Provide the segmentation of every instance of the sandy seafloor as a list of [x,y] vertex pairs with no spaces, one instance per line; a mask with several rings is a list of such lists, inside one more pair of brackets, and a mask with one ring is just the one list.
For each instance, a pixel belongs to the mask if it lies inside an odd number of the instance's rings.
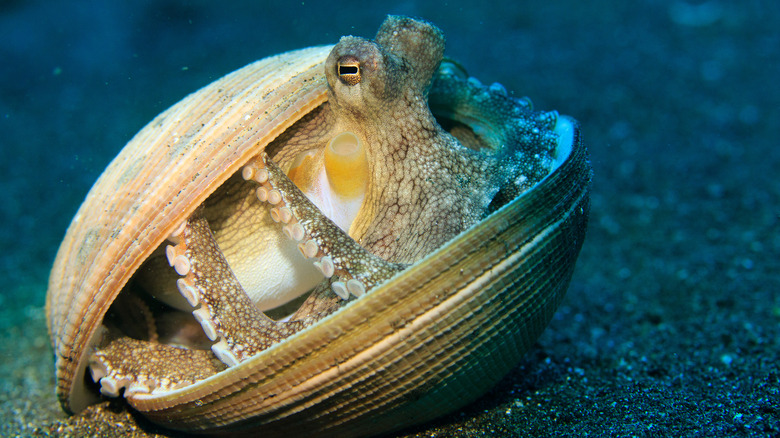
[[0,436],[142,436],[166,433],[126,413],[119,402],[68,419],[59,408],[53,389],[53,359],[43,311],[48,272],[60,240],[77,207],[106,164],[142,125],[190,92],[254,60],[280,52],[321,43],[333,43],[344,33],[371,37],[387,12],[425,17],[442,27],[448,39],[447,53],[485,83],[499,82],[517,95],[528,95],[539,109],[554,109],[579,119],[594,169],[590,228],[567,297],[546,332],[516,368],[491,391],[466,408],[440,420],[402,432],[399,437],[550,436],[780,436],[780,176],[780,8],[776,1],[639,1],[476,2],[277,2],[271,7],[256,2],[150,1],[129,2],[13,0],[0,2],[0,204],[0,277],[5,281],[0,294]]

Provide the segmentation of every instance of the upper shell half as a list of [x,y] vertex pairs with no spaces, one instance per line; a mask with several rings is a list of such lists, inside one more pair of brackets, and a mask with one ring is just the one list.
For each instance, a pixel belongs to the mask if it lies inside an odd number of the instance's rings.
[[[142,382],[119,382],[130,405],[158,424],[181,430],[233,434],[260,430],[267,436],[295,436],[317,432],[330,436],[368,436],[423,422],[461,407],[481,395],[506,374],[538,337],[563,297],[585,235],[591,170],[576,122],[553,112],[534,112],[527,100],[511,98],[501,86],[483,86],[434,50],[419,50],[418,44],[444,44],[439,31],[428,23],[390,16],[373,42],[346,36],[335,46],[312,47],[267,58],[235,71],[185,98],[145,126],[107,167],[74,217],[57,255],[48,285],[47,318],[56,356],[57,394],[65,410],[76,413],[100,398],[97,380],[108,371],[101,355],[123,336],[154,346],[162,337],[139,335],[137,326],[153,324],[160,315],[177,314],[185,327],[209,314],[192,317],[186,303],[158,303],[154,292],[135,293],[166,249],[172,265],[178,254],[193,265],[177,266],[179,289],[200,291],[209,280],[188,281],[211,268],[196,263],[195,242],[183,247],[186,236],[199,230],[196,217],[210,223],[215,246],[226,246],[227,232],[213,224],[234,210],[233,187],[260,181],[259,198],[280,195],[272,208],[252,197],[300,247],[302,260],[315,259],[323,284],[305,289],[314,289],[304,306],[329,309],[320,316],[308,314],[305,324],[243,357],[244,346],[218,330],[202,345],[171,342],[180,351],[197,350],[219,365],[185,385],[150,376]],[[322,140],[337,152],[344,135],[366,146],[365,185],[350,219],[332,218],[319,195],[317,170],[306,174],[306,163],[328,162],[328,156],[309,146]],[[415,144],[433,139],[436,147],[415,160],[379,145],[402,144],[412,136]],[[264,279],[250,267],[237,267],[232,258],[247,252],[224,256],[242,285]],[[127,327],[117,308],[135,300],[143,314]],[[408,118],[414,122],[396,125],[374,122],[391,108],[392,119]],[[406,107],[416,101],[436,117],[429,120]],[[189,305],[203,309],[208,299],[199,291]],[[274,264],[275,253],[264,253],[251,263]],[[435,197],[449,190],[466,196],[453,201]],[[278,304],[260,299],[258,313]],[[459,209],[468,213],[441,227]],[[448,148],[451,143],[462,149],[452,158]],[[214,339],[225,349],[208,349]],[[418,95],[404,88],[416,83]],[[342,184],[329,179],[334,191]],[[419,199],[437,203],[433,209]]]

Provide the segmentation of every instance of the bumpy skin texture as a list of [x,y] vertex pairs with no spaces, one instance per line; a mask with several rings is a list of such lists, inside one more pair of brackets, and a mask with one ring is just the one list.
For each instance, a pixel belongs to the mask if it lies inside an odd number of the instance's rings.
[[[402,17],[390,17],[379,30],[375,41],[350,36],[342,38],[329,55],[326,65],[329,94],[328,107],[291,136],[283,138],[284,147],[275,158],[284,167],[298,154],[311,145],[322,145],[340,132],[349,131],[361,137],[366,146],[369,178],[365,200],[348,233],[371,252],[387,260],[411,264],[481,219],[500,184],[496,174],[498,163],[493,156],[468,149],[441,128],[428,108],[428,93],[433,76],[442,58],[445,43],[442,33],[430,24]],[[355,84],[346,83],[339,78],[338,60],[350,57],[359,64],[361,80]]]
[[[558,114],[548,113],[528,118],[530,103],[508,98],[502,87],[486,87],[461,77],[456,70],[439,72],[437,83],[432,83],[443,56],[444,38],[433,25],[403,17],[388,17],[373,42],[359,37],[343,37],[331,52],[324,66],[329,89],[328,102],[302,119],[274,141],[243,170],[244,182],[234,177],[172,235],[167,258],[178,274],[166,279],[186,297],[193,314],[212,342],[214,356],[231,367],[327,316],[416,261],[484,218],[487,214],[543,178],[548,171],[555,137],[551,132]],[[285,233],[325,277],[288,321],[274,321],[254,306],[242,287],[240,273],[243,269],[230,261],[248,250],[237,244],[246,232],[234,218],[269,210],[274,221],[249,226],[250,231]],[[95,378],[101,378],[105,394],[116,395],[121,387],[133,388],[124,394],[131,398],[135,392],[168,391],[223,370],[204,349],[169,348],[113,335],[113,341],[94,355],[90,363]],[[286,177],[298,158],[306,154],[308,164],[297,170],[300,181],[315,182],[325,160],[323,150],[330,140],[342,132],[351,132],[364,144],[368,178],[362,203],[348,230],[341,230]],[[458,108],[447,114],[457,124],[495,133],[493,137],[479,139],[466,132],[467,146],[443,129],[430,111],[428,94],[433,85],[442,97],[435,103],[444,108]],[[205,364],[197,370],[154,368],[153,362],[175,356],[177,362]],[[155,288],[155,281],[147,281],[141,272],[136,281]],[[256,196],[238,185],[256,190]]]

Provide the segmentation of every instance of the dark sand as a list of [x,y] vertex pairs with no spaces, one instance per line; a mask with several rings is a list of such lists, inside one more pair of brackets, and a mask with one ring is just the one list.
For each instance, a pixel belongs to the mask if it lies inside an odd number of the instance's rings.
[[581,122],[594,167],[591,225],[567,298],[546,332],[525,359],[494,390],[460,412],[397,436],[414,437],[540,436],[780,436],[780,206],[780,84],[780,9],[777,1],[560,1],[554,6],[515,6],[516,1],[470,2],[403,2],[390,8],[363,2],[280,2],[278,7],[259,7],[253,3],[141,1],[122,7],[120,2],[36,1],[0,2],[0,144],[2,148],[0,206],[0,274],[6,285],[0,293],[0,436],[103,435],[142,436],[158,430],[126,413],[120,402],[68,419],[61,411],[53,394],[53,360],[43,310],[48,271],[66,227],[93,181],[126,141],[155,115],[190,92],[235,69],[264,56],[319,43],[334,43],[341,34],[372,36],[387,12],[422,16],[438,24],[448,36],[448,52],[485,83],[500,82],[516,94],[530,96],[537,107],[572,115]]

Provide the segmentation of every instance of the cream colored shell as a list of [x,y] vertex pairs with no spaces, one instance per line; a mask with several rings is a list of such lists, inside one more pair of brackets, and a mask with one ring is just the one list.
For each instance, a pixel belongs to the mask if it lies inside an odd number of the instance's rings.
[[[587,224],[590,166],[575,123],[570,121],[572,143],[560,145],[558,167],[542,182],[458,237],[346,308],[240,364],[203,381],[162,396],[138,395],[129,400],[132,406],[156,423],[175,429],[235,433],[258,429],[265,436],[309,436],[319,431],[331,436],[363,436],[423,422],[461,407],[486,391],[510,370],[541,333],[565,293]],[[239,70],[192,94],[153,120],[131,140],[94,185],[68,230],[53,267],[47,299],[47,317],[56,355],[57,393],[66,411],[77,412],[97,398],[84,384],[85,362],[106,310],[139,266],[198,205],[277,135],[327,99],[322,65],[331,47],[315,47],[267,58]]]
[[60,247],[51,273],[46,305],[50,331],[56,355],[57,393],[67,410],[78,411],[85,407],[85,396],[81,376],[90,341],[108,308],[130,277],[155,248],[221,184],[275,137],[312,109],[325,101],[326,83],[322,74],[322,63],[332,47],[325,46],[285,53],[259,61],[230,74],[192,94],[154,119],[136,135],[110,164],[90,191],[73,220]]

